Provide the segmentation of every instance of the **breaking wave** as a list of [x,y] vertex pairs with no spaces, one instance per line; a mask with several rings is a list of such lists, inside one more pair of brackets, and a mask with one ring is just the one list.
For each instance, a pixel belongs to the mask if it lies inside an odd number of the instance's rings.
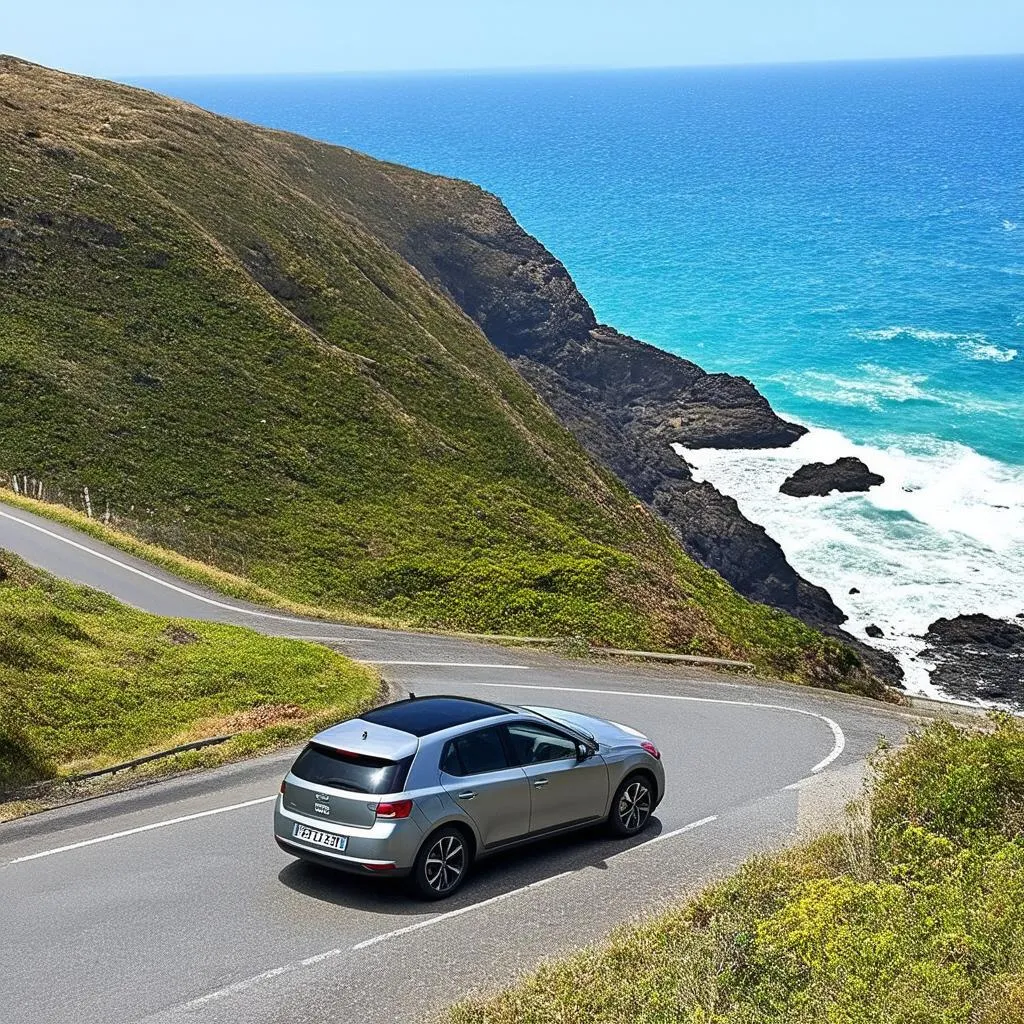
[[[825,587],[849,618],[847,629],[866,640],[865,627],[873,623],[884,629],[883,639],[868,641],[896,655],[906,672],[908,689],[940,697],[928,681],[929,665],[919,657],[924,647],[921,637],[935,618],[977,611],[1008,618],[1024,611],[1024,469],[994,461],[961,444],[921,436],[872,446],[856,444],[837,431],[813,428],[790,448],[749,451],[675,448],[694,469],[694,475],[736,499],[743,513],[778,541],[795,568],[809,580]],[[862,494],[836,494],[823,498],[794,498],[778,493],[782,481],[799,467],[813,461],[829,461],[852,454],[885,477],[885,483]]]
[[928,378],[923,374],[905,373],[867,362],[858,366],[861,376],[840,376],[814,370],[772,375],[771,380],[783,385],[796,395],[824,403],[860,407],[880,412],[884,401],[904,402],[937,400],[920,387]]

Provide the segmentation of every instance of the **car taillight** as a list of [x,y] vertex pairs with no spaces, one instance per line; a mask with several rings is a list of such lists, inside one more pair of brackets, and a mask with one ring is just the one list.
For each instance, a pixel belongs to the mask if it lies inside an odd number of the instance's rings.
[[402,800],[390,802],[379,802],[376,809],[377,818],[402,819],[409,817],[413,806],[413,800]]
[[283,796],[286,792],[286,781],[282,780],[279,791]]
[[657,747],[649,741],[644,740],[641,744],[641,747],[649,754],[659,761],[661,756]]

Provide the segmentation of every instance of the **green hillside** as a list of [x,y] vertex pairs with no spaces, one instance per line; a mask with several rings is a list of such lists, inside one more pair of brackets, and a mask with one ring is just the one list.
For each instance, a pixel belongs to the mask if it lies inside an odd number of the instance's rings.
[[295,601],[410,623],[510,633],[577,635],[604,642],[750,658],[766,671],[823,685],[879,693],[851,651],[779,613],[743,600],[713,573],[695,564],[611,475],[597,468],[472,321],[388,245],[389,191],[402,193],[404,210],[452,201],[465,186],[389,166],[338,148],[224,119],[173,100],[0,57],[0,472],[43,480],[47,498],[80,507],[87,486],[93,510],[131,533],[229,570]]
[[70,586],[0,550],[0,797],[22,785],[107,767],[145,753],[212,736],[234,734],[236,738],[209,751],[154,765],[159,770],[227,760],[300,739],[332,722],[359,712],[378,697],[378,674],[320,646],[262,635],[239,627],[172,620],[140,612],[86,587]]

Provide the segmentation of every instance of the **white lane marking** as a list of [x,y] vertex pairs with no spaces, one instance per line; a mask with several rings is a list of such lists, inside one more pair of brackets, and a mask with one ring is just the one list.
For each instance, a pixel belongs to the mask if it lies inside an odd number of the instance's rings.
[[179,1009],[189,1011],[243,991],[257,984],[275,977],[334,958],[348,951],[340,948],[337,948],[277,967],[234,983],[182,1004]]
[[211,606],[246,615],[290,623],[307,623],[311,620],[284,616],[266,612],[247,609],[209,598],[160,578],[131,565],[97,551],[72,539],[4,511],[0,510],[0,516],[20,524],[141,577],[151,582]]
[[661,834],[643,843],[619,852],[606,859],[611,859],[643,849],[649,846],[678,836],[687,833],[719,819],[717,815],[712,815],[665,833]]
[[509,688],[619,696],[635,698],[640,697],[663,699],[686,702],[694,702],[784,711],[817,719],[827,724],[833,733],[834,745],[829,755],[809,770],[813,774],[820,773],[842,754],[845,747],[845,736],[838,723],[824,715],[796,707],[765,703],[674,695],[648,693],[640,691],[622,691],[591,688],[548,686],[508,683],[473,683],[474,686],[497,688]]
[[324,636],[300,634],[275,634],[278,638],[310,641],[317,642],[348,643],[375,643],[380,642],[376,639],[335,636],[324,635]]
[[447,912],[386,933],[381,934],[353,945],[350,950],[355,951],[364,949],[390,939],[410,933],[509,899],[515,896],[541,887],[573,873],[567,871],[541,879],[519,888],[452,911]]
[[21,857],[8,862],[13,865],[62,853],[182,823],[249,807],[275,800],[277,795],[272,795],[179,817],[165,820],[133,828]]
[[[374,936],[355,944],[348,950],[337,948],[274,968],[231,984],[185,1003],[179,1008],[188,1011],[246,990],[263,982],[285,974],[335,958],[347,952],[356,952],[395,938],[418,931],[510,899],[516,896],[539,888],[575,873],[574,869],[535,881],[516,889],[449,912],[439,914],[404,927]],[[717,819],[717,816],[709,816],[606,858],[606,861],[694,830]]]
[[360,659],[361,663],[375,665],[419,666],[434,667],[459,668],[494,669],[499,670],[516,670],[531,671],[529,666],[514,664],[501,664],[469,663],[434,661],[394,660]]
[[827,767],[840,756],[845,748],[845,737],[843,732],[839,725],[834,721],[824,716],[818,716],[829,725],[832,730],[834,738],[834,745],[832,750],[829,755],[811,769],[811,774],[819,773]]

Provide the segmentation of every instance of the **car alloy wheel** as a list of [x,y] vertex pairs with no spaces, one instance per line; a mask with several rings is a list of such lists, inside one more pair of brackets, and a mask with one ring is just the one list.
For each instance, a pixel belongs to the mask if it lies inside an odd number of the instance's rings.
[[418,856],[412,879],[421,896],[430,899],[442,899],[452,894],[462,882],[469,866],[470,856],[466,839],[459,830],[453,827],[447,827],[429,839]]
[[652,796],[650,787],[644,778],[635,776],[625,782],[619,793],[615,811],[619,831],[625,835],[632,835],[642,830],[649,820],[652,810]]

